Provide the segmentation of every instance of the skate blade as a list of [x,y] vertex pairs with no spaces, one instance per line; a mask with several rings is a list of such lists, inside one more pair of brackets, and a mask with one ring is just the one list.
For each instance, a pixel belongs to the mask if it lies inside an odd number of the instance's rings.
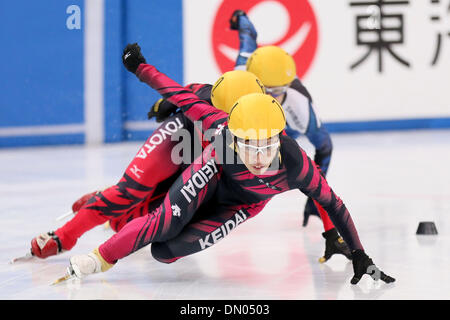
[[51,285],[55,285],[68,280],[75,277],[73,270],[72,271],[71,267],[68,267],[66,273],[67,274],[60,278],[59,278],[52,283]]
[[56,221],[59,221],[68,217],[75,214],[73,211],[70,211],[56,218]]
[[71,277],[73,276],[68,274],[54,281],[51,285],[55,285],[59,283],[63,282],[71,278],[73,278]]
[[18,257],[14,258],[9,261],[9,264],[13,264],[19,261],[25,261],[29,260],[34,257],[30,252],[28,253],[23,256]]

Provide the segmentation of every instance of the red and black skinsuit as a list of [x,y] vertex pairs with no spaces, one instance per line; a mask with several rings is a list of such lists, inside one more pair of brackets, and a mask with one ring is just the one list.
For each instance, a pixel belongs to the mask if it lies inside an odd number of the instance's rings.
[[[293,189],[299,189],[308,196],[316,200],[328,213],[336,228],[351,250],[363,249],[354,225],[349,213],[342,201],[333,191],[314,163],[291,137],[280,135],[280,145],[279,156],[274,158],[273,169],[268,170],[264,175],[256,176],[249,172],[245,165],[239,161],[239,157],[235,151],[233,142],[226,125],[227,114],[211,106],[199,98],[188,89],[181,86],[148,64],[141,64],[135,73],[139,79],[158,91],[163,97],[181,108],[182,112],[192,121],[202,121],[203,131],[215,130],[212,144],[206,147],[202,154],[178,176],[156,209],[127,223],[122,229],[99,247],[100,253],[107,262],[112,263],[151,243],[153,256],[160,261],[168,263],[211,246],[228,234],[236,226],[259,213],[274,195]],[[145,192],[145,178],[130,192],[121,196],[125,206],[137,197],[138,192],[142,190],[142,196]],[[145,146],[135,155],[145,157]],[[165,159],[158,159],[161,167],[166,165]],[[126,175],[135,163],[136,157],[128,168]],[[231,164],[226,155],[232,155]],[[112,215],[105,210],[105,215]],[[89,204],[84,207],[89,209]]]

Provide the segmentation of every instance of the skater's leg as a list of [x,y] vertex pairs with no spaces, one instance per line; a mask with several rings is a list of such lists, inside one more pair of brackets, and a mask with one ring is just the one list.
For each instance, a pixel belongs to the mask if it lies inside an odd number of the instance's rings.
[[237,226],[258,214],[264,207],[267,202],[262,202],[258,205],[246,206],[221,207],[209,208],[211,207],[202,208],[200,214],[203,218],[199,220],[190,222],[177,237],[164,242],[156,242],[151,244],[151,252],[153,257],[157,260],[164,263],[171,263],[181,258],[201,251],[210,247],[231,233]]
[[[150,214],[135,219],[126,224],[122,229],[99,247],[99,251],[105,260],[109,263],[113,263],[122,258],[153,242],[159,242],[168,240],[178,235],[184,227],[192,218],[200,206],[213,196],[216,188],[219,174],[215,162],[212,160],[204,164],[197,162],[188,167],[177,179],[169,190],[160,206]],[[186,185],[190,187],[190,195],[186,193]],[[192,183],[192,179],[197,179],[197,186]]]

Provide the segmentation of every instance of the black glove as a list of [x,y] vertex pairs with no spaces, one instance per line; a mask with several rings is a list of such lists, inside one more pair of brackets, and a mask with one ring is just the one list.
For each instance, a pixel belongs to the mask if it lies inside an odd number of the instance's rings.
[[178,107],[175,105],[164,99],[161,98],[155,102],[148,113],[148,119],[151,119],[152,117],[156,117],[156,122],[160,123],[161,122],[162,122],[177,111]]
[[308,198],[308,199],[305,206],[304,211],[303,227],[306,227],[307,223],[308,225],[309,217],[312,215],[318,216],[320,220],[321,219],[320,214],[316,207],[312,198]]
[[138,67],[141,63],[146,63],[146,61],[141,52],[141,48],[140,47],[137,43],[132,43],[134,44],[128,44],[123,51],[122,59],[123,63],[127,70],[133,73],[135,73]]
[[322,236],[326,239],[325,247],[325,251],[324,256],[319,259],[319,263],[323,263],[330,259],[333,254],[341,254],[345,256],[350,260],[352,260],[352,256],[350,250],[344,240],[339,235],[336,229],[334,228],[322,233]]
[[386,283],[390,283],[395,281],[395,279],[387,275],[380,270],[375,265],[372,260],[367,256],[363,250],[359,249],[352,252],[353,261],[353,265],[354,275],[350,282],[353,284],[357,284],[360,280],[364,274],[369,274],[373,279],[377,281],[380,279]]
[[235,30],[239,30],[239,17],[244,15],[245,17],[246,13],[244,11],[240,10],[235,10],[232,15],[229,21],[230,25],[230,29]]

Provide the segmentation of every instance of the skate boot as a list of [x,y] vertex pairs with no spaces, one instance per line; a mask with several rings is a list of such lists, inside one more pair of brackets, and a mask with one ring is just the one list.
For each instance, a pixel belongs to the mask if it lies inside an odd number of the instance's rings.
[[91,274],[97,273],[104,272],[110,269],[114,265],[105,261],[96,247],[91,253],[82,255],[77,255],[70,258],[70,269],[72,270],[72,274],[78,278],[83,278]]
[[31,254],[36,257],[43,259],[51,256],[56,255],[64,251],[60,239],[53,231],[51,232],[44,233],[32,239],[31,244]]

